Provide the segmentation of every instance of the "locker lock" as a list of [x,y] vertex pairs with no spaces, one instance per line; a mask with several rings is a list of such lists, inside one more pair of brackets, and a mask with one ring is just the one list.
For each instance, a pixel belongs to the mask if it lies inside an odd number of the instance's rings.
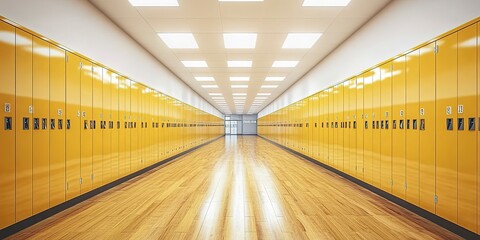
[[7,130],[12,130],[12,117],[5,117],[4,120],[4,129]]
[[24,117],[23,120],[23,130],[29,130],[29,120],[31,120],[27,117]]
[[458,118],[458,130],[459,130],[463,131],[464,129],[464,118]]
[[446,127],[448,131],[454,130],[453,129],[453,119],[451,118],[447,118],[446,121]]
[[469,118],[468,121],[468,127],[469,129],[467,130],[471,131],[475,131],[475,124],[476,126],[475,122],[475,118]]

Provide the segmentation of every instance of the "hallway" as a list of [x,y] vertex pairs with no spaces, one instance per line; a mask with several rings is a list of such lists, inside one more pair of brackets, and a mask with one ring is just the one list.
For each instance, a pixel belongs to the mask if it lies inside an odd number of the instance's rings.
[[20,232],[9,238],[14,239],[32,238],[37,239],[455,239],[459,237],[436,225],[324,169],[294,155],[256,136],[226,136],[143,175],[124,183]]

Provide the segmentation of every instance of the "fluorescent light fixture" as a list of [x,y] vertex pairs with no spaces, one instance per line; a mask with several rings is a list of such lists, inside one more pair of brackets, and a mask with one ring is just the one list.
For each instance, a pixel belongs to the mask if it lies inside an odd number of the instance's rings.
[[276,88],[279,86],[277,85],[262,85],[261,88]]
[[221,96],[224,94],[220,93],[209,93],[210,96]]
[[207,63],[205,62],[207,61],[181,61],[184,65],[185,67],[196,68],[208,67]]
[[265,0],[219,0],[219,2],[262,2]]
[[248,85],[234,85],[230,86],[233,88],[248,88]]
[[257,93],[257,96],[269,96],[272,94],[270,93]]
[[179,6],[178,1],[176,0],[129,0],[130,4],[133,6]]
[[255,48],[256,44],[257,34],[255,33],[224,33],[223,35],[225,48],[230,49],[251,49]]
[[273,65],[271,66],[273,67],[280,68],[295,67],[298,63],[300,61],[274,61]]
[[284,77],[267,77],[266,76],[265,81],[282,81],[286,78]]
[[266,99],[268,98],[266,97],[255,97],[255,100]]
[[304,0],[302,6],[322,6],[326,7],[339,6],[346,6],[349,4],[350,0]]
[[224,99],[224,97],[212,97],[212,99]]
[[218,88],[218,85],[201,85],[202,88]]
[[323,34],[319,33],[289,33],[283,44],[282,48],[287,49],[287,48],[294,49],[307,49],[312,47],[320,37]]
[[227,62],[228,66],[229,67],[251,67],[252,65],[252,61],[229,61]]
[[239,100],[246,99],[246,97],[233,97],[234,100]]
[[249,81],[250,79],[250,77],[230,77],[230,81]]
[[192,33],[158,33],[158,35],[170,49],[194,49],[198,48],[198,45]]
[[231,95],[236,96],[245,96],[248,94],[246,93],[234,93]]
[[215,81],[214,77],[196,77],[194,78],[198,81]]

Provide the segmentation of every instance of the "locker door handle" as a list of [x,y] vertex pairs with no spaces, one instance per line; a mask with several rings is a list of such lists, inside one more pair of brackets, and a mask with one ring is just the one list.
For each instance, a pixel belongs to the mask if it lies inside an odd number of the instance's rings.
[[42,118],[42,130],[46,130],[47,128],[47,118]]
[[454,130],[453,129],[453,119],[451,118],[447,118],[446,121],[446,126],[448,131]]
[[388,131],[389,127],[389,120],[386,120],[385,123],[385,129],[387,129]]
[[396,129],[396,122],[397,124],[396,120],[393,120],[392,125],[392,129]]
[[376,129],[380,129],[380,126],[379,121],[376,121]]
[[322,121],[321,127],[324,128],[324,123]]
[[117,121],[117,129],[120,129],[121,128],[121,124],[120,121]]
[[125,129],[128,128],[128,123],[126,122],[125,121],[124,126]]
[[54,130],[55,128],[55,119],[51,119],[50,122],[50,126],[51,130]]
[[4,120],[4,129],[7,130],[12,130],[12,117],[5,117]]
[[475,122],[475,118],[469,118],[469,131],[475,131],[475,124],[476,126]]
[[71,127],[71,123],[70,119],[67,119],[66,122],[66,129],[70,129]]
[[88,120],[84,120],[84,128],[85,130],[88,129]]
[[356,121],[354,121],[353,124],[353,129],[356,129],[357,128],[356,123]]
[[404,129],[404,120],[403,119],[399,121],[399,127],[400,129]]
[[315,123],[315,128],[317,128],[317,123]]
[[90,129],[96,129],[96,121],[94,120],[90,120]]
[[152,128],[155,128],[155,124],[156,123],[152,122]]
[[384,121],[381,121],[381,129],[384,129]]
[[24,116],[23,121],[23,130],[29,130],[29,118],[25,118]]
[[58,129],[61,130],[63,129],[63,119],[58,119]]
[[376,125],[375,126],[375,121],[372,121],[372,129],[375,129]]
[[136,122],[133,123],[133,128],[136,128]]
[[36,130],[39,130],[40,128],[40,120],[39,118],[35,118],[33,119],[34,121],[33,127],[35,127],[32,129]]
[[335,122],[335,128],[338,128],[338,122]]
[[458,130],[459,130],[463,131],[464,129],[464,118],[458,118]]
[[365,121],[365,129],[368,129],[368,121]]
[[412,125],[413,125],[412,127],[415,131],[417,128],[417,119],[413,119]]
[[112,129],[114,128],[114,124],[113,121],[109,121],[109,128]]
[[410,119],[408,119],[406,124],[406,126],[407,124],[406,129],[410,129]]
[[425,130],[425,119],[420,119],[420,130],[423,131]]

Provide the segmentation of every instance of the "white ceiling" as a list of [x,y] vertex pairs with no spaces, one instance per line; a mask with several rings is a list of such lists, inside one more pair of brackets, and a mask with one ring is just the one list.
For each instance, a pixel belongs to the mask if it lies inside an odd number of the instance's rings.
[[[88,0],[93,4],[195,91],[223,113],[230,114],[257,113],[293,84],[392,0],[352,0],[347,7],[302,7],[303,0],[266,0],[262,2],[218,2],[218,0],[178,0],[180,7],[134,7],[126,0]],[[199,47],[198,49],[169,49],[156,33],[193,33]],[[225,49],[223,41],[223,33],[258,33],[256,49]],[[302,33],[324,33],[311,49],[282,49],[283,43],[289,32]],[[250,60],[254,62],[251,68],[227,68],[227,60]],[[300,61],[296,68],[272,68],[272,63],[276,60],[291,60]],[[187,68],[180,62],[186,60],[205,60],[209,68]],[[251,106],[258,93],[272,93],[259,107]],[[222,93],[227,103],[226,107],[217,104],[208,93]],[[247,93],[245,104],[235,105],[232,93]],[[230,82],[229,76],[250,76],[250,82]],[[286,76],[283,82],[265,82],[266,76]],[[215,82],[197,82],[194,77],[211,76],[215,78]],[[248,89],[232,89],[231,84],[248,84]],[[269,89],[260,89],[263,84],[278,84],[279,88]],[[219,89],[205,89],[200,86],[207,84],[217,84]]]

